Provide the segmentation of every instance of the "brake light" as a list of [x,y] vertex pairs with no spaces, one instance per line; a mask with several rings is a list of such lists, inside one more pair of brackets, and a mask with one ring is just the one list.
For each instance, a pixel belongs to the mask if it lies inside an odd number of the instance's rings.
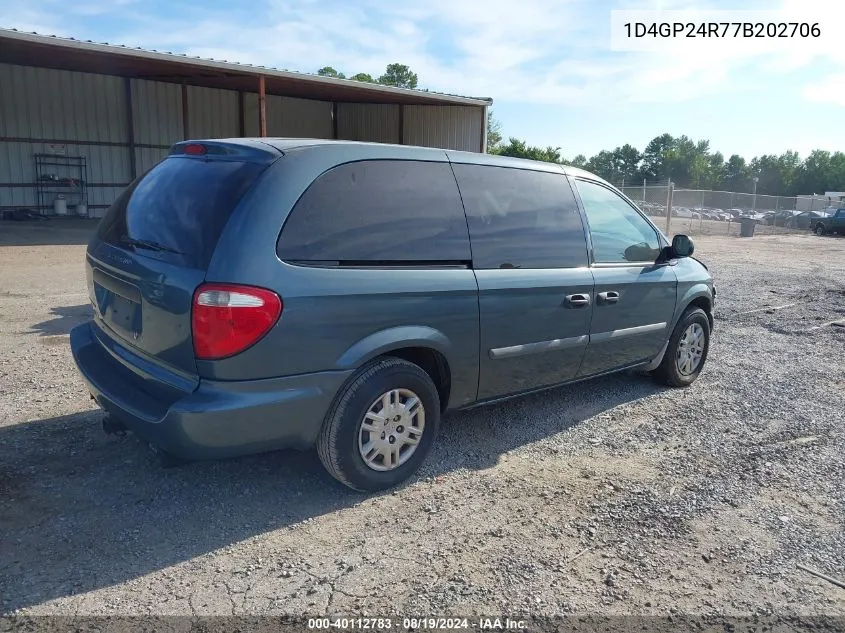
[[211,360],[220,359],[240,353],[260,340],[277,322],[283,310],[282,300],[277,294],[270,290],[248,286],[228,284],[203,284],[194,293],[192,309],[192,334],[196,359]]
[[184,146],[184,153],[191,155],[202,155],[206,154],[207,150],[205,146],[200,144],[192,143]]

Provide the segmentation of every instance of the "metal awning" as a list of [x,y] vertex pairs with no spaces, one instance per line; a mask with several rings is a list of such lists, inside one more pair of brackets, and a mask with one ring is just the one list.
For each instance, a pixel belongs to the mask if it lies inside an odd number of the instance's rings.
[[260,77],[264,77],[266,93],[269,94],[337,102],[386,103],[410,105],[458,105],[489,106],[493,99],[467,97],[417,90],[406,89],[236,63],[102,43],[0,29],[0,63],[5,63],[91,73],[96,73],[256,93]]

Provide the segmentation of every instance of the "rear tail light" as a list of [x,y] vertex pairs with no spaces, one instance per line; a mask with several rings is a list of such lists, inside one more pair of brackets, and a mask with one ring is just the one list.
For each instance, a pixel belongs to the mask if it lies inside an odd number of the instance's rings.
[[203,284],[194,293],[192,312],[192,334],[196,359],[209,360],[221,359],[240,353],[260,340],[277,322],[282,312],[283,306],[280,297],[270,290],[248,286],[227,284]]

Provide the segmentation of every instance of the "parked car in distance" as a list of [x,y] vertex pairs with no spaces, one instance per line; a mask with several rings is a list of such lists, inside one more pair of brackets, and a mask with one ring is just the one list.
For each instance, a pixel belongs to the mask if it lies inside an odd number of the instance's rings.
[[679,234],[671,242],[617,189],[586,171],[541,162],[427,148],[333,141],[267,138],[187,141],[175,144],[167,157],[130,185],[108,211],[86,251],[86,274],[94,318],[71,332],[73,357],[94,399],[106,412],[105,431],[129,429],[169,459],[220,458],[285,448],[315,449],[334,478],[356,490],[381,490],[404,481],[419,467],[435,441],[442,414],[630,368],[640,368],[668,386],[685,387],[695,381],[707,360],[716,291],[706,267],[693,257],[693,241]]
[[813,231],[818,235],[833,234],[845,234],[845,208],[836,209],[833,214],[824,218],[816,219],[812,227]]
[[819,221],[823,220],[829,217],[829,214],[823,211],[804,211],[793,216],[786,225],[792,228],[813,230]]

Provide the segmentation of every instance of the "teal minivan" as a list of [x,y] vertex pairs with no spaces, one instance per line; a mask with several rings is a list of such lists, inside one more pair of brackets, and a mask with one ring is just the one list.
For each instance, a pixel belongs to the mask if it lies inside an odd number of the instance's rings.
[[439,149],[336,141],[262,138],[179,142],[163,160],[129,186],[110,208],[87,249],[86,274],[94,318],[71,332],[74,359],[92,395],[105,412],[106,431],[131,430],[167,459],[214,459],[285,448],[316,449],[330,475],[355,490],[370,491],[394,486],[411,476],[432,448],[443,413],[631,368],[649,371],[660,381],[675,388],[691,385],[705,365],[713,322],[714,284],[705,266],[693,258],[692,240],[680,234],[670,241],[619,191],[591,173],[559,165]]

